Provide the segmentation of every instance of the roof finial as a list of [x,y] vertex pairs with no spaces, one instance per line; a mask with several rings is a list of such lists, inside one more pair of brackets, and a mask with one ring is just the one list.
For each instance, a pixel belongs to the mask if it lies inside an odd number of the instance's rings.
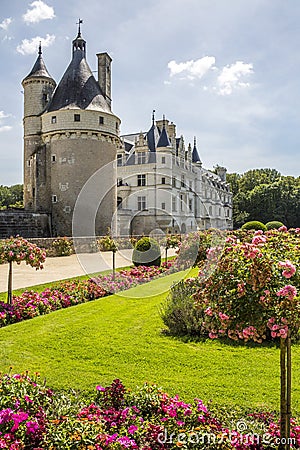
[[39,45],[38,55],[42,55],[42,51],[41,42],[40,40]]
[[163,126],[165,129],[165,114],[163,114]]
[[78,37],[81,37],[81,28],[80,26],[83,22],[83,20],[79,18],[78,21],[77,26],[78,24]]
[[155,110],[153,110],[152,113],[152,125],[156,124],[155,123]]
[[196,148],[196,136],[194,136],[194,148]]

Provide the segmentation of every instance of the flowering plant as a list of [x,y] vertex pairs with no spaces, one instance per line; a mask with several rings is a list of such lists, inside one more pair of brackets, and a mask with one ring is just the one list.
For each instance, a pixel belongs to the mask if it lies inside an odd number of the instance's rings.
[[[200,286],[194,296],[196,306],[204,312],[203,333],[212,338],[222,337],[226,336],[234,340],[239,340],[261,342],[266,339],[279,337],[286,338],[289,330],[294,336],[298,333],[300,325],[300,299],[298,290],[300,279],[299,263],[300,257],[299,234],[282,230],[258,231],[248,234],[251,238],[250,243],[247,239],[242,242],[233,235],[229,236],[222,256],[215,264],[214,270],[207,279],[205,271],[200,270]],[[205,277],[205,282],[201,282],[201,277]]]

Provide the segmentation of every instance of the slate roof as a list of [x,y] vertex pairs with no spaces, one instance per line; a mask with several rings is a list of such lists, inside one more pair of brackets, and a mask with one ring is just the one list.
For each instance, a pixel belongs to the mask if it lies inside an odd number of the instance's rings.
[[85,42],[79,34],[73,42],[73,58],[55,91],[47,111],[54,111],[62,109],[89,109],[107,112],[111,112],[111,110],[105,99],[98,83],[94,77],[85,57]]
[[164,125],[163,127],[157,144],[157,147],[167,147],[171,146],[171,145],[166,129]]
[[201,163],[201,162],[198,151],[196,145],[196,139],[194,139],[194,145],[192,153],[192,162],[195,163]]
[[26,76],[24,80],[25,80],[32,77],[44,77],[53,79],[49,73],[42,57],[41,45],[40,45],[37,59],[30,73]]

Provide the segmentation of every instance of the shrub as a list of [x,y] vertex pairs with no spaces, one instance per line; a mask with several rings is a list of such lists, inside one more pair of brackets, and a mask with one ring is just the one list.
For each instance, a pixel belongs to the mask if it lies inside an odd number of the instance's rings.
[[266,225],[259,221],[251,221],[247,222],[241,227],[243,231],[244,230],[260,230],[265,231],[267,230]]
[[49,252],[48,256],[68,256],[72,254],[73,252],[73,247],[72,242],[66,237],[62,237],[64,238],[59,238],[54,240],[48,252]]
[[275,229],[279,229],[281,227],[285,225],[282,222],[278,221],[271,221],[267,223],[266,222],[266,226],[267,230]]
[[197,286],[197,279],[189,279],[185,281],[181,281],[173,286],[172,286],[169,294],[165,302],[161,307],[160,312],[163,322],[167,326],[169,334],[180,336],[186,335],[191,336],[202,335],[202,325],[204,318],[203,312],[195,307],[195,302],[193,295]]
[[160,266],[161,262],[161,253],[160,248],[158,244],[154,239],[147,237],[142,237],[137,243],[133,251],[132,261],[135,266],[143,265],[144,266]]

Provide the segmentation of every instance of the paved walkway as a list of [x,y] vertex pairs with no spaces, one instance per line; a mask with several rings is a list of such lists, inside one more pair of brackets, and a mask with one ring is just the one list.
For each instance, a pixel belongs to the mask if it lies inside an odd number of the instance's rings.
[[[71,256],[47,258],[43,270],[37,270],[23,263],[21,265],[13,264],[13,289],[21,288],[69,278],[98,272],[106,270],[112,269],[112,252],[99,252],[101,253],[71,255]],[[123,250],[116,253],[116,267],[124,267],[132,264],[131,260],[132,250]],[[7,291],[8,269],[8,264],[0,265],[0,292]]]

